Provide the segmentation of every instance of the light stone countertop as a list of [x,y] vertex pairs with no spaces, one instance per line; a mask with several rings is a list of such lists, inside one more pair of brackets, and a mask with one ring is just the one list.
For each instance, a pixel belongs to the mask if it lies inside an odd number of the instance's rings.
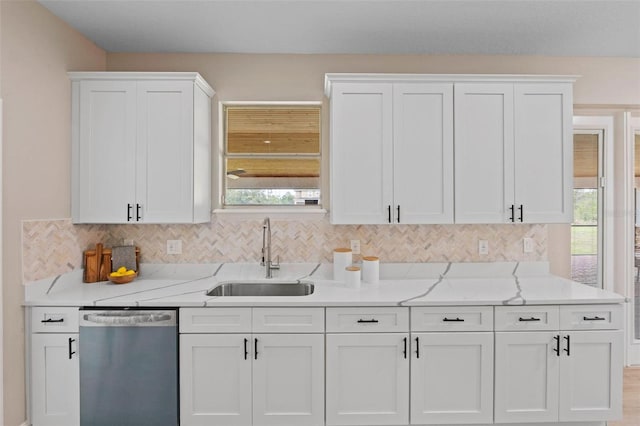
[[306,296],[268,297],[214,297],[206,295],[206,291],[225,281],[240,280],[265,281],[264,268],[256,263],[174,264],[141,264],[139,277],[130,283],[118,285],[108,282],[82,283],[82,270],[76,270],[59,276],[27,283],[25,287],[25,306],[184,307],[249,306],[417,306],[581,304],[621,303],[626,300],[623,296],[584,285],[549,274],[547,262],[495,262],[491,263],[401,263],[380,265],[380,282],[374,285],[363,283],[359,289],[348,288],[345,284],[332,279],[332,264],[300,263],[282,264],[271,280],[305,280],[314,282],[315,289],[313,294]]

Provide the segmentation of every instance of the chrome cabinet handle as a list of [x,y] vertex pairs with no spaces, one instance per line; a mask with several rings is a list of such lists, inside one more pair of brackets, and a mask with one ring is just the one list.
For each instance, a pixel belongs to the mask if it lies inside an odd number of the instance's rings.
[[532,322],[541,321],[541,319],[539,318],[534,317],[526,318],[519,317],[518,321],[523,322]]

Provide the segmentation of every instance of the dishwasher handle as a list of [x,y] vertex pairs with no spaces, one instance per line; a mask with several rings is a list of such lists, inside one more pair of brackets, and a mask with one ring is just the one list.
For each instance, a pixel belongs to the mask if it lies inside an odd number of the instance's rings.
[[123,326],[135,327],[148,326],[171,326],[176,324],[175,315],[175,311],[97,311],[87,312],[85,311],[81,313],[81,326],[100,326],[104,327]]

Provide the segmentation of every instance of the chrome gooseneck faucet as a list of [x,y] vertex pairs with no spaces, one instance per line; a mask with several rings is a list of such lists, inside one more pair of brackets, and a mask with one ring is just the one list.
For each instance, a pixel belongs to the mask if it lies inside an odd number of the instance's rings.
[[280,268],[279,261],[275,263],[272,262],[271,251],[271,230],[270,221],[269,217],[266,217],[262,225],[263,231],[262,258],[261,265],[265,267],[266,274],[266,278],[272,278],[272,271]]

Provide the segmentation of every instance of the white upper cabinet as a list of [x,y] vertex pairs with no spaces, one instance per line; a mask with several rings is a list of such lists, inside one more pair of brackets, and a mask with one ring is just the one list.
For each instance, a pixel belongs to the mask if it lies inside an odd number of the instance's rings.
[[455,85],[455,223],[567,223],[572,221],[572,83],[513,83],[464,83]]
[[572,219],[572,84],[575,78],[570,76],[527,76],[383,74],[326,74],[325,93],[330,99],[331,222],[335,224],[377,224],[390,223],[413,224],[461,223],[569,223]]
[[394,131],[393,144],[393,160],[394,184],[393,188],[396,223],[411,224],[434,223],[453,223],[453,85],[444,83],[407,83],[393,85],[393,127]]
[[508,205],[513,205],[513,179],[508,177],[513,168],[513,85],[497,83],[470,83],[468,84],[456,84],[455,91],[455,213],[456,223],[501,223],[508,220]]
[[573,159],[572,102],[572,83],[555,83],[553,84],[514,84],[514,128],[515,132],[514,167],[514,203],[518,215],[515,220],[532,223],[571,223],[573,218],[572,197]]
[[200,223],[210,221],[211,197],[211,109],[210,100],[214,93],[210,86],[196,73],[69,73],[72,83],[72,215],[74,223]]
[[453,223],[453,85],[444,83],[353,82],[333,82],[331,92],[331,222],[335,224],[388,224]]
[[331,213],[331,222],[335,224],[370,224],[387,223],[391,211],[393,183],[392,178],[393,150],[392,143],[392,85],[384,83],[374,84],[344,83],[335,85],[331,105],[331,142],[330,159]]

